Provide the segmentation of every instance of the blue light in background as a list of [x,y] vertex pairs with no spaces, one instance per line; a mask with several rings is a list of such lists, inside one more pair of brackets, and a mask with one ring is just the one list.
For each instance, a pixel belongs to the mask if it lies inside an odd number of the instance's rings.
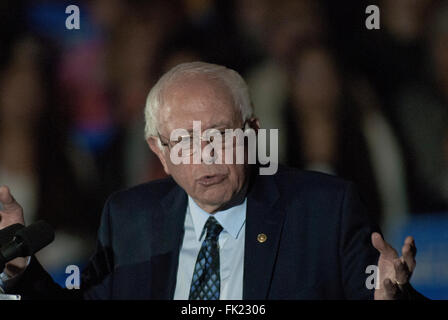
[[439,213],[435,214],[424,214],[409,216],[407,220],[395,226],[393,234],[386,235],[386,240],[393,245],[401,256],[401,248],[406,237],[410,235],[414,237],[417,248],[417,255],[416,257],[417,265],[411,280],[412,285],[420,292],[429,298],[434,299],[448,299],[448,213]]

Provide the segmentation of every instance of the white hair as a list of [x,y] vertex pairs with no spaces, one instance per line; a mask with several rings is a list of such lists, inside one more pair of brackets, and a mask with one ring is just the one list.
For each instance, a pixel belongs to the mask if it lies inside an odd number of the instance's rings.
[[156,136],[158,131],[158,125],[157,121],[159,109],[163,104],[164,89],[170,84],[183,77],[187,78],[193,75],[205,75],[211,79],[215,79],[223,83],[229,89],[234,101],[234,105],[241,113],[243,121],[249,119],[253,114],[253,112],[247,85],[243,78],[234,70],[219,65],[202,62],[191,62],[189,63],[183,63],[176,66],[163,75],[153,87],[150,91],[147,97],[145,109],[145,138],[147,139],[152,136]]

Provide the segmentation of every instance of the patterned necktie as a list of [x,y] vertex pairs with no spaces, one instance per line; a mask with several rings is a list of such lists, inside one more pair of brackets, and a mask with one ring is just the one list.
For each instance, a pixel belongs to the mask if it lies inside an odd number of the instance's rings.
[[207,235],[203,242],[197,258],[193,275],[189,297],[190,300],[219,300],[220,290],[220,270],[219,251],[218,238],[220,233],[223,229],[214,217],[209,217],[204,227],[207,231]]

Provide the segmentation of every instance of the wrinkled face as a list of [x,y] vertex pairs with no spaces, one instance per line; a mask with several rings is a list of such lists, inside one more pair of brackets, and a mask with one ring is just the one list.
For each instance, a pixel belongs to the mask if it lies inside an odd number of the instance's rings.
[[[213,128],[220,130],[241,128],[243,123],[241,114],[234,105],[233,99],[228,89],[218,81],[196,75],[187,79],[178,80],[168,85],[163,92],[164,98],[158,114],[158,130],[163,142],[167,142],[172,131],[179,128],[184,128],[192,133],[193,127],[193,121],[201,121],[201,131]],[[245,166],[241,164],[225,164],[225,160],[220,164],[207,164],[203,162],[194,165],[192,160],[189,164],[175,164],[171,161],[169,148],[165,146],[160,149],[157,143],[158,137],[149,137],[148,142],[149,146],[158,156],[162,163],[167,174],[171,175],[176,182],[189,194],[201,208],[209,212],[214,211],[231,200],[233,196],[241,190],[245,179]]]

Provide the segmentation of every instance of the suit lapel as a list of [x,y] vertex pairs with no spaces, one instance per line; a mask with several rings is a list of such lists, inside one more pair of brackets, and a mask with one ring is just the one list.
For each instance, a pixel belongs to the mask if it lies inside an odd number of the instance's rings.
[[[248,196],[246,219],[245,251],[244,266],[243,293],[243,299],[253,300],[256,299],[267,299],[271,281],[284,219],[284,211],[280,209],[277,203],[279,196],[278,190],[274,176],[260,176],[256,171],[252,176],[252,181]],[[255,170],[259,169],[255,166]]]
[[[163,209],[162,214],[154,215],[155,217],[152,224],[153,228],[152,246],[163,254],[152,257],[154,268],[151,268],[151,279],[157,279],[154,282],[160,283],[160,275],[156,271],[161,269],[157,267],[158,261],[164,261],[164,270],[168,272],[165,276],[168,296],[159,297],[159,299],[173,299],[176,284],[179,255],[184,233],[184,225],[186,210],[188,199],[184,190],[174,182],[175,185],[169,193],[161,199],[161,205]],[[161,257],[172,257],[169,259],[158,259]],[[165,264],[169,261],[169,265]],[[153,298],[156,298],[153,293]]]

